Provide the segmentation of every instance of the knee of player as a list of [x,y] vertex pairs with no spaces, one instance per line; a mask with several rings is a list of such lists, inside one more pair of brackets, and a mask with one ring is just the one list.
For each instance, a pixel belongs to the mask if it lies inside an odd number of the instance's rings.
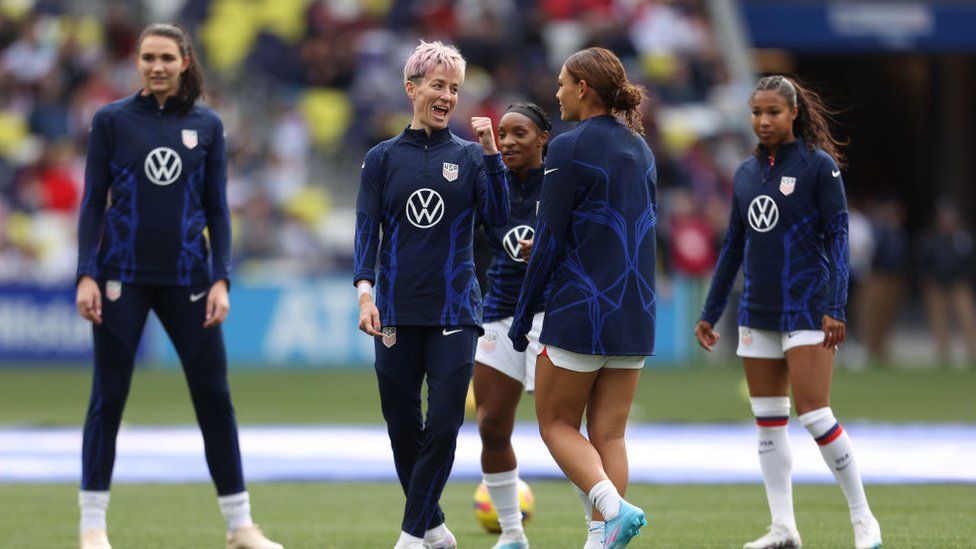
[[587,423],[587,437],[594,446],[599,446],[608,445],[624,441],[626,424],[612,425],[597,423]]
[[512,431],[512,425],[505,421],[493,416],[483,416],[479,418],[479,433],[484,446],[490,448],[506,447],[510,442]]

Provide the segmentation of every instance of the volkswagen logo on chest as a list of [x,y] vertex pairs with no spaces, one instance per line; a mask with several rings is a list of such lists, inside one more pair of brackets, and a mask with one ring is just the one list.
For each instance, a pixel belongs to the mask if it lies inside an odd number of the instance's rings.
[[519,225],[509,230],[505,235],[502,242],[505,250],[513,261],[520,262],[525,262],[519,255],[519,249],[520,247],[519,240],[526,240],[533,239],[534,235],[534,229],[527,225]]
[[440,221],[444,214],[445,207],[444,202],[440,194],[433,190],[428,188],[422,188],[415,191],[408,197],[406,207],[406,215],[409,222],[416,227],[426,229],[435,225]]
[[752,200],[748,209],[748,220],[751,227],[758,232],[767,232],[773,229],[776,225],[778,221],[778,208],[775,202],[770,196],[765,195],[761,195]]
[[144,163],[144,167],[146,175],[151,182],[157,185],[164,186],[170,185],[176,181],[180,175],[182,170],[182,163],[181,158],[177,152],[170,148],[166,147],[157,147],[151,151],[147,156]]

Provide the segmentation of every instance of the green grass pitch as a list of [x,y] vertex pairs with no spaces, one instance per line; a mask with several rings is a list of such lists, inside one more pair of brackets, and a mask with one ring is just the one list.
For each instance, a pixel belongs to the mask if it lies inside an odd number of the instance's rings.
[[[367,549],[391,547],[398,535],[402,495],[395,484],[306,484],[257,484],[250,486],[254,516],[268,535],[290,549],[303,548]],[[760,485],[663,486],[635,485],[630,488],[629,499],[644,506],[649,515],[649,526],[631,547],[686,548],[735,548],[763,533],[769,517]],[[120,485],[114,488],[109,513],[110,538],[115,548],[222,548],[223,529],[212,486],[200,484],[184,485]],[[971,516],[976,504],[976,486],[868,486],[873,509],[882,524],[886,548],[972,548],[976,542],[976,525]],[[0,485],[0,546],[21,549],[45,549],[76,546],[77,527],[76,486],[64,485]],[[531,483],[537,500],[536,516],[526,525],[534,549],[580,548],[585,534],[580,502],[566,483],[536,481]],[[836,486],[800,485],[795,490],[798,525],[806,548],[853,547],[852,533],[843,498]],[[491,548],[495,538],[481,531],[472,514],[473,484],[449,484],[441,503],[462,548]]]
[[[291,548],[390,548],[397,537],[403,498],[396,484],[259,483],[250,485],[255,518],[270,536]],[[769,518],[761,485],[631,486],[628,497],[649,511],[650,525],[632,547],[689,548],[733,548],[762,534]],[[331,371],[232,371],[231,384],[241,424],[381,423],[374,376],[368,368]],[[976,389],[976,372],[935,369],[837,371],[831,403],[842,421],[976,422],[976,406],[971,405]],[[191,548],[223,547],[223,526],[210,484],[124,485],[114,486],[109,514],[110,536],[116,549]],[[880,485],[867,487],[871,505],[882,524],[886,548],[976,548],[976,485]],[[632,413],[634,422],[747,422],[751,416],[740,387],[741,367],[711,365],[689,369],[645,369]],[[28,367],[0,370],[0,426],[81,426],[90,384],[89,368]],[[72,547],[77,545],[76,485],[61,484],[0,484],[0,548],[18,549]],[[183,377],[173,370],[150,369],[137,371],[124,420],[131,424],[189,424],[195,421]],[[530,481],[537,499],[536,515],[526,528],[534,549],[581,547],[584,534],[579,501],[565,482]],[[836,485],[798,485],[795,489],[797,517],[806,548],[853,547],[844,499]],[[495,539],[481,531],[472,514],[473,483],[449,483],[441,503],[463,548],[491,547]],[[524,398],[518,417],[523,421],[533,420],[532,398]]]

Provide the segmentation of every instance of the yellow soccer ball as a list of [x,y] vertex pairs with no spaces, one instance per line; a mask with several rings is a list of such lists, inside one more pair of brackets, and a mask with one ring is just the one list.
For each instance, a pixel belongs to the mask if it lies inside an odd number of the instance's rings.
[[[474,512],[476,520],[488,533],[501,533],[497,512],[491,501],[486,484],[481,482],[474,493]],[[533,516],[535,508],[534,496],[528,484],[519,479],[518,486],[519,501],[523,525]]]

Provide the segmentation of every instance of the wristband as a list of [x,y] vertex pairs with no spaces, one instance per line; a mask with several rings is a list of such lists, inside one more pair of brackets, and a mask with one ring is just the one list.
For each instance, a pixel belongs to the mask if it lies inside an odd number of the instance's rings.
[[358,297],[362,297],[365,293],[366,294],[372,295],[372,285],[369,281],[363,280],[357,284]]

